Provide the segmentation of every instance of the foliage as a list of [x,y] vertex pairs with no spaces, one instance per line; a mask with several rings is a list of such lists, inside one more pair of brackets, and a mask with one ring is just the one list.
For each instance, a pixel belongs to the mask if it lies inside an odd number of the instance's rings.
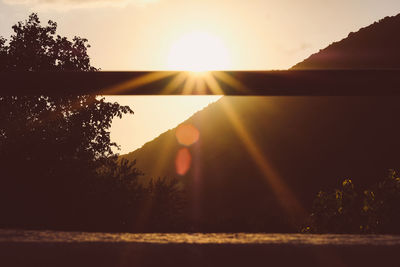
[[387,177],[373,186],[372,190],[365,190],[358,193],[355,189],[353,183],[349,178],[343,181],[341,189],[337,189],[331,192],[326,192],[320,191],[314,201],[313,209],[307,224],[302,230],[302,232],[322,233],[400,233],[398,226],[400,222],[400,179],[399,175],[396,171],[391,169]]
[[0,55],[2,55],[2,59],[0,62],[0,70],[38,71],[36,70],[47,71],[93,71],[98,70],[90,64],[90,59],[87,53],[87,49],[91,46],[87,44],[88,40],[84,38],[76,37],[71,41],[66,38],[56,34],[57,27],[57,23],[49,20],[47,26],[41,26],[39,18],[36,13],[32,13],[26,21],[18,23],[12,27],[14,34],[10,38],[9,44],[4,38],[0,38]]
[[104,167],[99,171],[100,177],[96,177],[94,181],[90,184],[88,199],[83,202],[89,205],[84,209],[89,211],[87,218],[88,222],[87,224],[88,230],[127,231],[143,232],[148,231],[156,232],[182,230],[183,224],[182,210],[184,209],[184,199],[177,179],[154,179],[146,183],[139,179],[144,174],[135,167],[137,161],[130,161],[122,159],[115,165],[108,165]]
[[[111,142],[108,130],[110,128],[112,119],[116,116],[120,117],[124,114],[134,113],[128,106],[121,106],[116,103],[108,103],[91,95],[56,97],[52,96],[0,97],[1,109],[1,150],[8,152],[15,149],[16,144],[22,146],[24,151],[28,145],[22,143],[34,143],[38,145],[46,143],[47,147],[62,146],[62,149],[56,148],[64,154],[55,158],[73,158],[87,161],[107,158],[113,154],[112,149],[116,144]],[[66,37],[56,36],[57,23],[49,21],[47,26],[41,26],[38,15],[33,12],[25,22],[19,22],[12,27],[14,31],[8,44],[4,38],[0,39],[0,54],[3,58],[0,62],[0,70],[37,71],[94,71],[97,69],[91,66],[87,50],[88,46],[86,38],[75,37],[71,43]],[[13,149],[6,146],[11,144]]]
[[400,226],[400,176],[398,172],[392,169],[391,168],[386,178],[379,182],[371,191],[367,190],[365,191],[364,206],[364,211],[368,216],[368,226],[370,231],[380,233],[393,233],[400,234],[399,224]]
[[[176,182],[170,183],[159,180],[146,186],[138,180],[142,174],[135,166],[135,161],[118,160],[112,148],[117,147],[116,143],[111,142],[109,129],[113,118],[134,113],[129,107],[107,102],[103,99],[93,95],[41,96],[0,96],[0,160],[2,168],[0,178],[0,226],[14,227],[74,229],[120,231],[129,231],[141,229],[137,224],[149,199],[158,210],[165,202],[170,208],[177,197]],[[0,37],[0,71],[97,71],[91,64],[86,50],[90,47],[85,38],[75,37],[71,41],[56,34],[57,24],[50,20],[46,26],[41,26],[38,14],[31,14],[28,19],[13,26],[14,33],[9,40]],[[154,209],[150,208],[146,211],[150,217]],[[152,225],[147,223],[146,227],[150,229]],[[156,221],[163,224],[165,219]],[[170,211],[162,210],[171,216]]]
[[152,229],[156,231],[183,231],[187,227],[186,214],[186,201],[183,193],[182,186],[177,179],[169,179],[165,178],[152,179],[148,185],[149,198],[148,200],[151,206],[151,215],[148,220],[148,224],[152,225]]

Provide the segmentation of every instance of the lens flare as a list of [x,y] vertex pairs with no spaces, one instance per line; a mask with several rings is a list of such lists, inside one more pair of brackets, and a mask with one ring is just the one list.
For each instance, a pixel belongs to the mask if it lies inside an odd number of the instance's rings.
[[176,136],[177,140],[180,144],[185,146],[189,146],[195,143],[199,140],[200,133],[199,133],[198,129],[191,124],[182,124],[177,128],[176,132]]
[[176,173],[180,175],[184,175],[187,173],[191,166],[192,158],[189,150],[187,150],[189,149],[185,147],[183,148],[182,148],[178,151],[175,162],[176,169]]

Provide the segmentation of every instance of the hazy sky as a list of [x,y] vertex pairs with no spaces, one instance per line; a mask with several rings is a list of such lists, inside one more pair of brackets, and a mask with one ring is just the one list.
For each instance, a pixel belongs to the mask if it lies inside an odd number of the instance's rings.
[[[11,32],[11,26],[18,21],[26,19],[30,12],[38,12],[42,22],[52,19],[57,22],[59,34],[71,37],[76,35],[88,38],[92,47],[89,51],[94,66],[99,67],[103,70],[152,70],[185,69],[197,66],[202,69],[235,69],[248,70],[283,69],[288,68],[331,43],[342,39],[350,32],[370,24],[386,16],[394,15],[400,12],[400,0],[394,0],[189,0],[0,0],[0,34],[7,38]],[[123,99],[132,106],[138,119],[132,119],[113,128],[113,135],[122,146],[122,153],[130,151],[155,137],[166,129],[174,127],[183,117],[187,118],[194,111],[209,103],[212,99],[193,100],[169,98],[164,106],[160,104],[161,98],[141,98]],[[149,129],[142,131],[139,116],[146,116]],[[124,140],[136,139],[129,142]]]

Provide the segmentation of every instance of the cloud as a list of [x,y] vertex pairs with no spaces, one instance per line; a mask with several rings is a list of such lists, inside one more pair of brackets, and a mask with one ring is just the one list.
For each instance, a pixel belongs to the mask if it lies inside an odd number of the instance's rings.
[[145,6],[147,4],[157,2],[160,0],[2,0],[4,4],[13,5],[23,5],[43,9],[57,9],[61,8],[64,9],[87,8],[117,7],[124,7],[130,4],[141,6]]

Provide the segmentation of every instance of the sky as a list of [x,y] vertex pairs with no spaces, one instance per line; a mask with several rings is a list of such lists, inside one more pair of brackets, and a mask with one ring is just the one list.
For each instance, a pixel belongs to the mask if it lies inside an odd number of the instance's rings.
[[[42,21],[53,20],[58,23],[58,34],[72,38],[75,35],[87,38],[92,47],[88,50],[93,65],[107,71],[164,70],[206,70],[210,69],[237,70],[258,70],[287,69],[333,42],[345,38],[349,32],[356,31],[382,18],[400,13],[400,0],[394,0],[189,0],[0,0],[0,35],[8,38],[11,33],[11,26],[18,21],[26,19],[31,12],[37,12]],[[174,127],[193,113],[217,99],[216,97],[132,97],[119,100],[131,106],[136,115],[120,120],[116,120],[111,131],[113,139],[121,145],[121,153],[126,153],[140,147],[166,130]]]

